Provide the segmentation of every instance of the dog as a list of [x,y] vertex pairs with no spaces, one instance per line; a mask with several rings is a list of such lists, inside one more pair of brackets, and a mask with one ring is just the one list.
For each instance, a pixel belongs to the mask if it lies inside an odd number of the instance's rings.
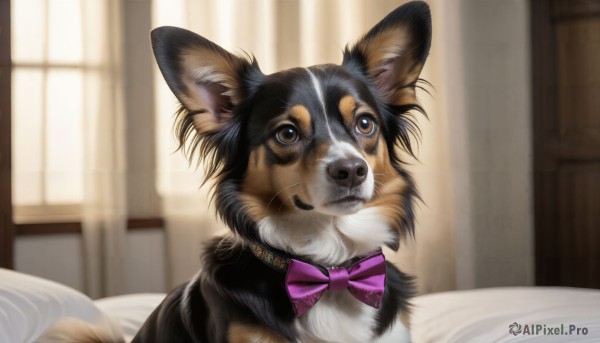
[[[255,58],[233,55],[207,39],[181,28],[161,27],[151,31],[152,47],[162,75],[182,106],[178,112],[176,126],[181,147],[191,156],[199,155],[207,166],[207,178],[215,180],[214,201],[219,215],[232,231],[231,235],[217,238],[207,244],[202,257],[202,268],[192,280],[171,292],[145,323],[133,342],[378,342],[399,331],[400,318],[408,314],[410,297],[414,294],[412,279],[388,262],[381,263],[381,246],[397,250],[402,238],[414,232],[414,203],[418,194],[413,180],[403,166],[398,148],[412,155],[411,136],[417,129],[411,116],[411,109],[424,112],[415,95],[420,73],[428,55],[431,41],[431,20],[428,4],[416,1],[405,4],[389,14],[354,45],[345,49],[341,66],[330,64],[284,70],[270,75],[263,75]],[[384,286],[378,302],[364,303],[350,289],[352,268],[376,255],[383,270]],[[289,287],[291,265],[309,268],[325,279],[316,294],[311,293],[308,300],[297,297]],[[299,279],[300,288],[316,281]]]
[[202,268],[191,280],[172,291],[145,322],[132,342],[228,342],[232,343],[271,342],[338,342],[342,343],[397,342],[407,339],[409,300],[414,293],[413,279],[385,260],[381,251],[383,245],[397,251],[402,239],[414,233],[414,204],[418,199],[417,189],[401,158],[402,153],[412,154],[411,138],[419,131],[411,115],[415,111],[425,113],[416,98],[419,76],[428,55],[431,41],[431,20],[428,4],[414,0],[395,9],[353,45],[344,49],[342,65],[327,64],[285,70],[265,76],[252,56],[235,56],[209,40],[189,31],[174,27],[155,28],[151,34],[152,47],[161,73],[180,103],[175,125],[181,147],[191,159],[199,156],[206,168],[207,180],[214,180],[213,199],[219,215],[231,230],[231,234],[208,241],[202,255]]

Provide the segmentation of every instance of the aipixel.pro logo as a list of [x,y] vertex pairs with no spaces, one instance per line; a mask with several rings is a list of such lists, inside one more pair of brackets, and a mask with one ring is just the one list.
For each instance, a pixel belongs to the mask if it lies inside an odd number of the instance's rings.
[[515,322],[513,322],[509,327],[509,331],[512,335],[516,336],[521,333],[522,329],[522,326],[519,324]]
[[555,335],[557,336],[562,335],[586,335],[590,332],[587,327],[579,327],[575,325],[571,324],[562,324],[555,326],[550,326],[546,324],[522,324],[515,322],[509,325],[509,333],[515,336],[520,335],[546,335],[544,336]]

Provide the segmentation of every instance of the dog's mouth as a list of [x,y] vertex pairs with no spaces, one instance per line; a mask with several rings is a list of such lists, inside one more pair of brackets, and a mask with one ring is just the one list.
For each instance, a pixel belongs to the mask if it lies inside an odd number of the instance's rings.
[[[324,205],[326,206],[353,207],[366,202],[364,198],[357,196],[349,195],[351,196],[345,196],[328,202]],[[300,199],[298,195],[293,195],[293,202],[296,207],[302,210],[309,211],[314,209],[314,206],[304,202]]]
[[302,201],[298,196],[299,195],[294,195],[293,200],[295,206],[300,209],[307,211],[313,210],[314,208],[315,207]]
[[365,199],[361,197],[350,195],[351,196],[346,196],[329,202],[325,205],[328,206],[352,206],[360,204],[365,202]]

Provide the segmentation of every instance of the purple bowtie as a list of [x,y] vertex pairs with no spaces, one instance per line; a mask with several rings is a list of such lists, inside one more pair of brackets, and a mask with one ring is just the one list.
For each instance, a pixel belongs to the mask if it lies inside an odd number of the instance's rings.
[[385,257],[380,251],[363,258],[346,268],[342,267],[328,268],[328,275],[324,274],[320,269],[310,264],[293,259],[290,260],[286,276],[286,286],[287,292],[297,316],[300,316],[312,307],[320,298],[327,289],[334,292],[348,290],[355,298],[364,303],[375,308],[379,308],[384,290],[386,271]]

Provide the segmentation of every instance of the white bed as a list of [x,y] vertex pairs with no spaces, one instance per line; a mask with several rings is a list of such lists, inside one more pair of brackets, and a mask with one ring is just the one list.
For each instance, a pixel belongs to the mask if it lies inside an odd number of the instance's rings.
[[[415,298],[411,327],[412,338],[414,342],[559,342],[600,342],[600,290],[566,288],[524,288],[497,288],[439,293]],[[77,291],[54,282],[0,268],[0,343],[32,342],[50,325],[62,317],[75,317],[92,323],[97,322],[103,313],[121,323],[127,339],[131,339],[145,319],[163,298],[165,294],[137,294],[107,298],[94,301]],[[525,325],[544,325],[548,328],[560,328],[561,324],[569,331],[569,325],[580,327],[580,335],[524,335]],[[516,330],[520,324],[521,332],[515,336],[508,331],[511,323]],[[582,328],[586,329],[587,334],[583,335]]]
[[[415,309],[412,319],[411,331],[414,342],[572,342],[600,342],[600,290],[551,287],[508,287],[506,288],[493,288],[439,293],[417,297],[414,301]],[[539,325],[543,328],[560,328],[562,324],[568,333],[569,325],[574,325],[580,328],[580,335],[549,335],[524,335],[525,325]],[[512,324],[517,335],[513,335],[508,330]],[[582,328],[587,328],[587,335],[583,335]],[[517,333],[520,324],[521,331]]]

